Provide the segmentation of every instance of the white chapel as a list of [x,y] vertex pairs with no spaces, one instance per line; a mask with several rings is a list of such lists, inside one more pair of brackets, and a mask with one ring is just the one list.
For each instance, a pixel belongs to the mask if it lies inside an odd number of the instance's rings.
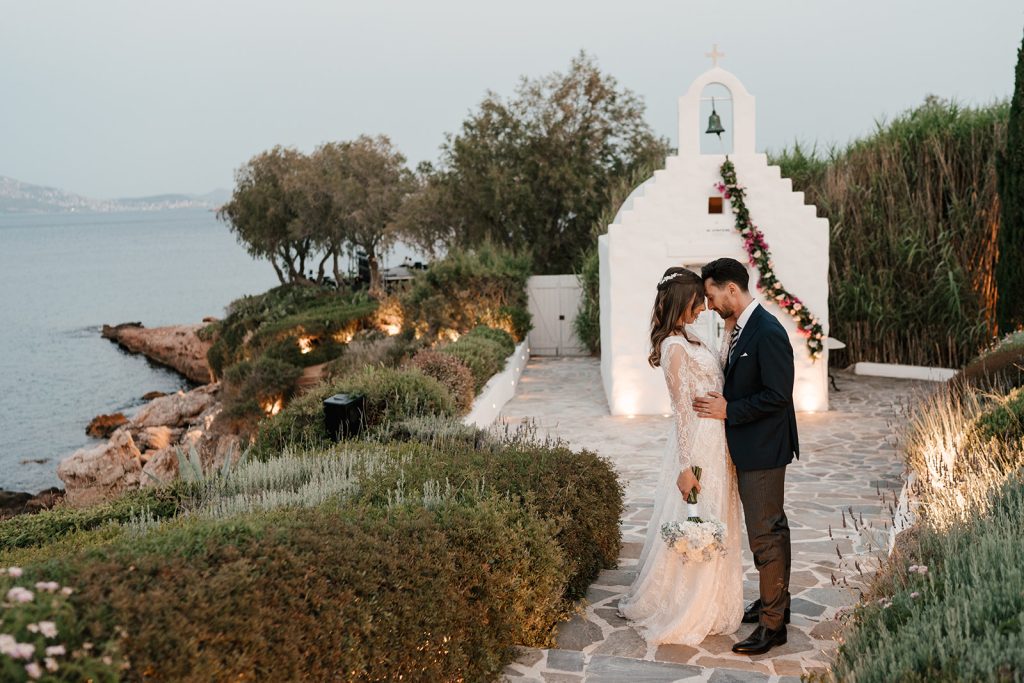
[[[827,328],[828,312],[829,225],[780,172],[779,166],[768,166],[767,156],[755,151],[755,100],[735,75],[717,65],[717,47],[710,55],[716,64],[692,83],[678,103],[678,155],[667,157],[665,166],[632,192],[599,242],[600,274],[601,373],[608,404],[613,415],[667,414],[671,410],[662,372],[647,365],[651,316],[657,283],[668,266],[683,266],[698,272],[706,262],[728,256],[747,264],[748,260],[728,202],[715,187],[726,152],[735,165],[738,183],[746,187],[746,204],[753,221],[762,230],[773,255],[775,275]],[[794,399],[797,411],[823,411],[828,409],[828,348],[814,361],[791,315],[757,291],[758,271],[750,266],[750,293],[789,330],[796,364]],[[689,331],[718,346],[723,327],[716,312],[705,311]],[[707,111],[719,114],[726,131],[720,136],[706,134]]]

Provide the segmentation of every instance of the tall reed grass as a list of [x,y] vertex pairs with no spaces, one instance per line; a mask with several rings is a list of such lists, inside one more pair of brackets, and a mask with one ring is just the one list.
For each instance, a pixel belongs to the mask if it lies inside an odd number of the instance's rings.
[[798,144],[773,155],[771,159],[831,224],[830,292],[830,334],[848,344],[844,360],[961,367],[979,352],[995,333],[996,266],[999,213],[995,156],[1005,143],[1009,104],[1003,102],[975,109],[931,98],[922,105],[878,126],[875,133],[842,149],[806,149]]

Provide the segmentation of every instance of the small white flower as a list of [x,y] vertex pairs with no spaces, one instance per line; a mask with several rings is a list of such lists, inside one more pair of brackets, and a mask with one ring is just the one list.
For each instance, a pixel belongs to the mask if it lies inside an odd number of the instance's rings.
[[60,585],[56,582],[51,581],[49,582],[37,582],[35,586],[37,590],[46,592],[53,593],[60,589]]
[[26,663],[25,668],[26,672],[30,678],[35,679],[41,678],[43,672],[41,668],[37,662],[31,662],[27,664]]
[[916,599],[916,598],[920,597],[920,593],[916,591],[915,591],[910,594],[910,596],[911,598]]
[[28,660],[32,658],[35,652],[35,645],[28,643],[15,643],[8,655],[15,659],[23,659]]
[[30,591],[22,587],[17,586],[12,588],[7,592],[6,597],[8,601],[16,603],[25,603],[33,601],[34,594]]
[[54,638],[59,634],[54,621],[39,621],[39,627],[40,631],[45,638]]
[[29,623],[26,628],[29,632],[33,633],[37,633],[39,632],[39,628],[38,624],[34,623]]
[[17,578],[22,577],[23,571],[20,567],[12,566],[7,569],[7,573],[13,578]]
[[74,589],[70,587],[63,587],[60,592],[64,595],[66,596],[70,596],[74,591]]
[[52,672],[58,672],[59,666],[56,660],[51,657],[45,657],[44,661],[47,671]]
[[66,654],[66,649],[64,645],[60,644],[60,645],[47,646],[45,649],[45,654],[50,657],[58,656],[62,656]]

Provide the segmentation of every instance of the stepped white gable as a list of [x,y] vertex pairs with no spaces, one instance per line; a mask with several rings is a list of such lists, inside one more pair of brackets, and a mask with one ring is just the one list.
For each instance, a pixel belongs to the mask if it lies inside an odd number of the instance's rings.
[[[727,199],[721,214],[709,213],[709,198],[721,196],[715,189],[725,154],[701,154],[700,141],[707,123],[701,120],[701,100],[706,87],[717,83],[729,90],[732,103],[732,120],[723,122],[733,139],[729,159],[735,163],[738,182],[747,188],[747,205],[753,222],[762,230],[773,254],[775,274],[784,286],[804,303],[828,330],[829,225],[826,219],[817,217],[816,207],[805,204],[803,192],[793,192],[791,180],[782,178],[778,166],[769,166],[766,155],[755,152],[755,101],[734,74],[716,66],[698,77],[679,101],[679,153],[632,192],[599,242],[602,379],[610,410],[615,415],[665,414],[671,410],[661,370],[648,367],[650,318],[657,284],[667,266],[684,266],[699,272],[701,265],[725,255],[747,264],[747,257]],[[811,361],[804,338],[787,312],[762,296],[756,287],[758,272],[751,267],[750,293],[789,330],[796,360],[795,403],[798,411],[823,411],[828,409],[827,348],[817,361]],[[718,314],[706,311],[691,330],[709,341],[722,335]]]

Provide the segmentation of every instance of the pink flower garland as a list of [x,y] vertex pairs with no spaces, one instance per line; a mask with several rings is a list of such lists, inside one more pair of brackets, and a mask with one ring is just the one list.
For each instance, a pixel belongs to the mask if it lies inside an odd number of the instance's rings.
[[817,360],[823,352],[825,336],[822,325],[801,300],[786,290],[778,280],[774,273],[770,249],[760,229],[752,223],[744,201],[746,187],[737,184],[735,168],[732,162],[727,159],[721,166],[721,182],[716,183],[715,187],[730,203],[735,219],[735,227],[743,239],[749,263],[759,271],[760,275],[757,286],[767,298],[772,299],[794,319],[801,335],[805,337],[808,349],[812,360]]

